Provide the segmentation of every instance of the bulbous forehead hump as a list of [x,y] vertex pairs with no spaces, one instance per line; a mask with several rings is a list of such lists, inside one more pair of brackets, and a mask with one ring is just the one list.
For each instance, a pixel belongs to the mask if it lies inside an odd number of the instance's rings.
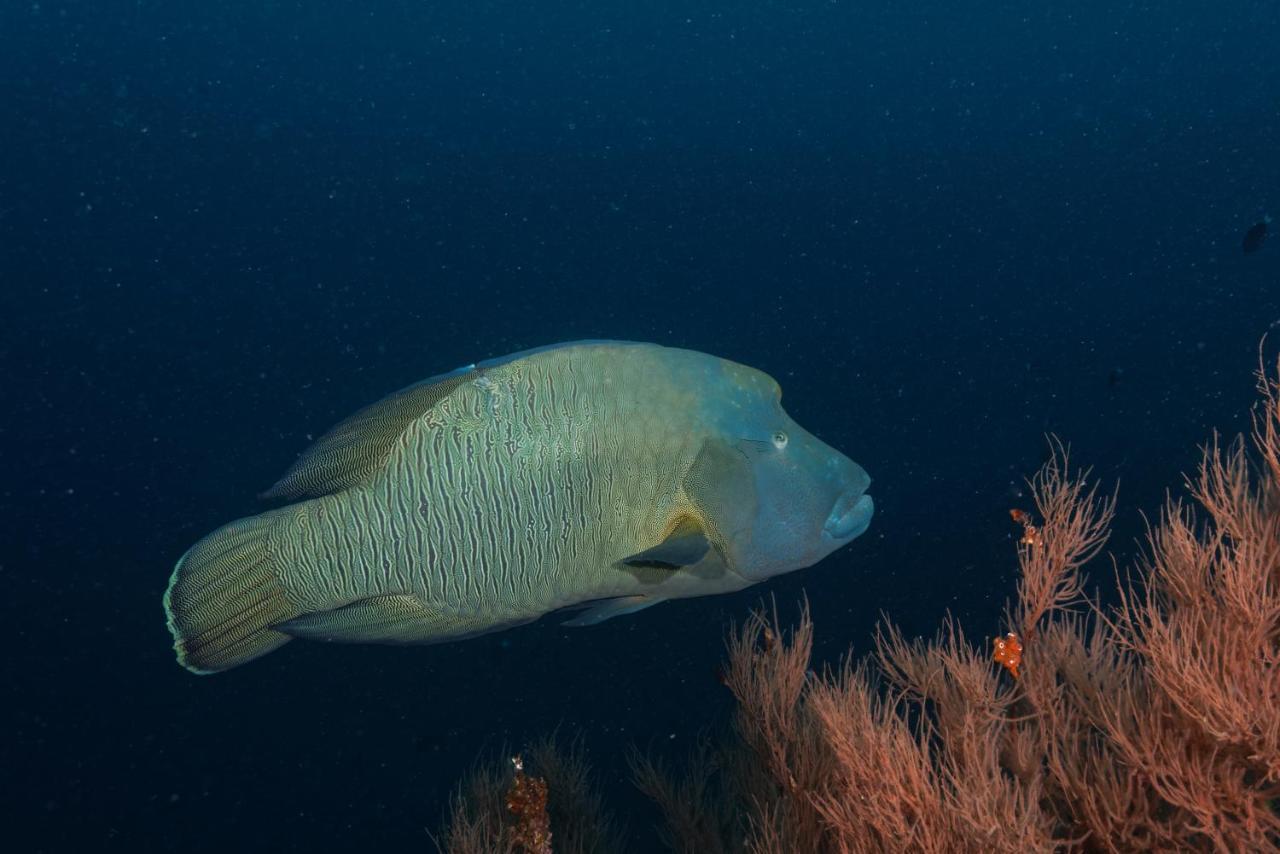
[[781,387],[773,377],[757,369],[727,360],[722,360],[722,366],[725,378],[732,385],[744,392],[749,396],[755,396],[769,402],[775,402],[781,399]]

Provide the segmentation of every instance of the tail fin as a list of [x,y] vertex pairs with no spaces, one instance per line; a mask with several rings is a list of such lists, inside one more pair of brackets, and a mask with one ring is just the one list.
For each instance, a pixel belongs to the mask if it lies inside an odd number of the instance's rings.
[[288,635],[275,631],[271,627],[300,615],[288,598],[276,572],[267,534],[279,518],[275,511],[227,524],[199,541],[177,562],[163,601],[179,664],[195,673],[207,674],[226,670],[271,652],[291,639]]

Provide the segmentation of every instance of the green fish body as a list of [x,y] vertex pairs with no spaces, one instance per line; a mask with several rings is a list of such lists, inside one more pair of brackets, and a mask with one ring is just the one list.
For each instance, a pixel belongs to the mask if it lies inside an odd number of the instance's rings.
[[352,642],[427,643],[468,637],[532,621],[550,612],[581,607],[571,624],[586,625],[670,599],[733,591],[814,562],[867,529],[872,511],[865,471],[797,426],[782,410],[777,382],[755,369],[692,351],[620,342],[582,342],[539,349],[467,368],[411,386],[348,418],[308,450],[267,496],[295,503],[226,525],[198,542],[178,562],[164,598],[179,663],[200,674],[225,670],[267,653],[295,637]]

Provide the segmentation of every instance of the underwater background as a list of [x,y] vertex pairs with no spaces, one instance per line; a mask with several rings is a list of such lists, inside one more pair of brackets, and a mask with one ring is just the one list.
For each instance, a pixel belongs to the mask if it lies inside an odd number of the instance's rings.
[[[881,613],[924,635],[950,610],[978,638],[996,634],[1017,572],[1008,509],[1025,504],[1022,479],[1040,467],[1052,432],[1107,484],[1119,484],[1120,510],[1110,549],[1121,561],[1215,427],[1230,436],[1246,427],[1261,339],[1280,319],[1280,244],[1242,253],[1241,236],[1280,204],[1280,6],[1272,2],[799,2],[105,2],[0,3],[0,367],[0,621],[4,634],[0,801],[6,851],[430,850],[448,794],[476,757],[553,731],[582,735],[613,805],[627,815],[636,851],[653,850],[652,813],[626,781],[627,745],[679,751],[726,722],[733,700],[716,678],[728,626],[770,595],[786,617],[808,595],[821,662],[865,649]],[[362,405],[428,375],[528,347],[581,338],[637,339],[720,354],[774,374],[797,421],[868,468],[878,509],[869,532],[815,567],[730,596],[674,602],[589,629],[566,629],[552,621],[456,644],[410,648],[297,643],[235,672],[199,679],[176,665],[159,601],[174,560],[203,533],[264,506],[256,499],[316,436]],[[1109,584],[1111,563],[1098,562],[1091,577]]]

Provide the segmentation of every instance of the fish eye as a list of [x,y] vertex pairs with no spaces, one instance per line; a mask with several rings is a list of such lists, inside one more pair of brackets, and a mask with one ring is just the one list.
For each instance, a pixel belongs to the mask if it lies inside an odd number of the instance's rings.
[[787,446],[789,439],[786,433],[781,431],[775,431],[772,435],[772,441],[775,447],[780,450]]

